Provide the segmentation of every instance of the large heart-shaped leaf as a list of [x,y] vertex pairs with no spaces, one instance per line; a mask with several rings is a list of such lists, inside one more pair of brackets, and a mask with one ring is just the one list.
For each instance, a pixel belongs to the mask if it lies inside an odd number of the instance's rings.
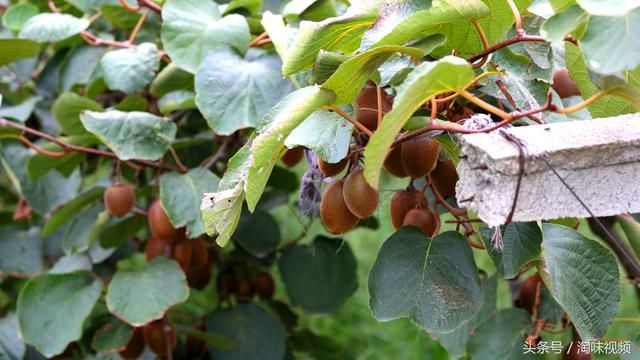
[[163,174],[160,179],[160,199],[162,206],[167,212],[174,226],[179,227],[186,226],[190,238],[194,238],[206,232],[204,226],[199,208],[203,193],[209,190],[217,188],[219,180],[213,173],[206,169],[202,168],[195,168],[184,174],[173,172]]
[[102,282],[87,272],[74,272],[65,274],[50,274],[40,275],[31,279],[20,292],[17,305],[17,312],[21,333],[25,341],[33,346],[46,357],[50,357],[62,353],[70,342],[81,339],[84,322],[90,314],[100,295],[102,288]]
[[333,163],[337,163],[346,157],[349,147],[353,130],[353,125],[336,113],[326,110],[321,110],[315,112],[311,115],[292,131],[285,141],[285,146],[292,148],[298,146],[303,146],[314,152],[326,161]]
[[501,310],[501,311],[478,327],[472,336],[470,336],[467,350],[471,359],[496,359],[513,360],[533,358],[529,353],[529,357],[523,353],[523,340],[526,332],[531,325],[531,319],[528,313],[522,309],[514,308]]
[[19,31],[26,22],[32,17],[39,13],[38,7],[32,4],[28,3],[19,3],[11,6],[6,10],[2,16],[2,25],[7,28],[13,31]]
[[89,20],[77,18],[71,15],[58,13],[43,13],[30,18],[23,26],[20,32],[20,38],[32,40],[38,42],[55,42],[64,40],[85,30],[90,26]]
[[282,78],[280,69],[281,63],[277,55],[257,51],[249,53],[247,58],[243,58],[231,49],[223,48],[211,52],[204,61],[195,76],[196,104],[206,119],[210,127],[218,134],[229,135],[240,129],[250,127],[258,127],[263,116],[287,94],[292,90],[291,81]]
[[244,213],[240,220],[238,228],[234,235],[234,241],[246,251],[258,258],[263,258],[274,253],[281,239],[281,235],[278,222],[267,212],[259,209],[252,214]]
[[0,271],[5,273],[32,274],[39,272],[43,269],[42,244],[40,237],[40,232],[38,228],[33,228],[26,230],[11,226],[0,228],[0,252],[6,256],[0,256]]
[[612,251],[595,241],[587,238],[570,228],[560,225],[545,223],[543,227],[543,257],[549,273],[551,292],[554,298],[568,314],[583,340],[590,341],[598,339],[603,336],[618,310],[620,299],[620,276],[616,259]]
[[17,317],[16,317],[15,313],[11,313],[0,319],[0,358],[8,360],[20,360],[24,359],[26,347],[21,336]]
[[[279,261],[279,269],[288,294],[292,304],[300,307],[309,313],[329,313],[338,308],[357,288],[356,267],[356,260],[348,244],[341,239],[334,239],[321,236],[316,238],[310,245],[299,245],[286,249],[282,254]],[[310,288],[309,284],[314,284]]]
[[97,137],[114,151],[120,160],[140,159],[145,160],[157,160],[163,156],[175,138],[176,130],[176,125],[168,119],[144,112],[125,112],[113,110],[105,112],[83,111],[80,116],[82,123],[86,129]]
[[186,300],[189,294],[185,276],[177,263],[164,257],[156,257],[142,269],[138,271],[120,270],[114,275],[110,283],[106,297],[106,301],[109,311],[132,326],[141,326],[154,320],[162,318],[167,309]]
[[462,88],[474,78],[472,67],[464,59],[448,56],[435,62],[425,62],[418,66],[407,78],[400,88],[394,102],[392,111],[385,115],[381,126],[371,138],[364,152],[365,164],[365,176],[367,180],[376,189],[378,186],[381,169],[388,150],[399,132],[407,121],[419,107],[432,97],[441,93],[455,91]]
[[221,46],[230,46],[243,53],[247,50],[250,40],[249,28],[245,18],[237,14],[228,15],[222,18],[216,3],[206,0],[169,0],[164,3],[162,14],[163,19],[162,40],[165,49],[173,61],[180,67],[194,74],[209,52],[214,49]]
[[159,67],[160,58],[158,50],[156,45],[152,43],[144,43],[137,46],[129,48],[110,51],[104,55],[100,63],[103,71],[103,77],[109,89],[122,91],[129,94],[150,83]]
[[450,331],[473,318],[482,306],[483,299],[478,272],[475,265],[472,252],[463,236],[455,232],[446,232],[431,240],[425,237],[421,231],[413,227],[403,227],[384,242],[381,249],[369,275],[370,307],[374,316],[381,321],[387,321],[407,316],[420,327],[430,331]]
[[54,103],[51,109],[52,114],[65,133],[69,135],[86,134],[86,131],[83,126],[80,119],[81,112],[85,110],[98,111],[103,111],[104,109],[100,104],[90,99],[71,92],[65,92],[58,97]]

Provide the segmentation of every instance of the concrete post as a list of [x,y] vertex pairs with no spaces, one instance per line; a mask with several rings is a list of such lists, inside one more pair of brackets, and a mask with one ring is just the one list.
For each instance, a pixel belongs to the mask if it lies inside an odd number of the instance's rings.
[[[516,208],[512,218],[513,222],[589,216],[587,211],[553,173],[540,156],[544,156],[596,216],[607,216],[628,213],[640,212],[640,114],[631,114],[618,117],[509,128],[503,130],[523,141],[530,156],[526,160]],[[460,179],[456,188],[456,197],[460,205],[476,212],[480,218],[490,226],[504,225],[512,208],[517,180],[520,172],[518,147],[497,132],[461,135],[461,159],[457,167]]]

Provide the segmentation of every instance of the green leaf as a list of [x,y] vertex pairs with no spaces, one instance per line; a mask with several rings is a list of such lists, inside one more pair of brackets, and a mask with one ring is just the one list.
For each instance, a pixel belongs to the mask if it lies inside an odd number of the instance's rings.
[[105,112],[83,111],[80,116],[84,128],[93,134],[114,151],[120,160],[140,159],[145,160],[159,160],[165,153],[176,136],[176,125],[169,119],[160,117],[144,112],[123,112],[115,110]]
[[385,241],[381,249],[369,275],[370,307],[375,318],[381,321],[387,321],[403,317],[407,317],[425,330],[442,332],[452,330],[473,318],[482,306],[483,300],[480,281],[471,250],[463,236],[455,232],[446,232],[431,240],[425,237],[419,229],[410,226],[402,228]]
[[394,53],[400,53],[407,54],[415,58],[420,58],[424,56],[424,52],[420,49],[400,46],[381,46],[369,50],[355,56],[340,65],[333,74],[321,87],[332,91],[336,94],[336,99],[333,104],[339,105],[351,103],[356,97],[366,82],[377,69],[380,66]]
[[636,256],[640,257],[640,223],[631,216],[623,215],[618,217],[619,223],[636,255]]
[[[45,175],[56,168],[63,176],[69,176],[75,169],[78,164],[85,158],[84,154],[77,152],[70,152],[66,155],[61,157],[51,157],[38,153],[29,158],[27,165],[29,179],[34,181]],[[76,135],[66,138],[58,138],[66,143],[81,146],[90,147],[100,143],[92,134],[85,134],[83,135]],[[61,152],[62,148],[57,144],[48,142],[43,145],[38,145],[43,149],[54,152]]]
[[345,52],[352,52],[358,48],[362,35],[366,29],[374,23],[379,9],[379,0],[370,8],[351,6],[345,14],[318,22],[301,21],[299,32],[294,41],[290,46],[283,65],[283,76],[288,76],[312,66],[318,53],[321,49],[326,51],[337,50]]
[[231,350],[222,350],[215,347],[210,347],[211,356],[217,359],[224,360],[265,359],[282,359],[285,355],[285,344],[286,332],[284,327],[279,321],[256,304],[241,304],[228,308],[220,308],[212,313],[207,322],[207,331],[219,334],[233,340],[233,346]]
[[50,235],[67,221],[72,218],[75,214],[79,213],[83,208],[97,200],[102,198],[105,189],[101,187],[95,187],[86,191],[75,198],[69,201],[62,206],[56,209],[54,213],[47,220],[42,230],[42,237],[46,237]]
[[453,92],[462,88],[474,78],[474,74],[470,65],[464,59],[448,56],[436,62],[425,62],[418,66],[407,78],[398,91],[392,111],[385,115],[381,126],[371,138],[364,152],[365,162],[365,176],[367,180],[373,187],[377,189],[382,166],[387,153],[396,136],[413,113],[432,97],[445,92]]
[[40,275],[31,279],[25,286],[20,293],[17,304],[17,313],[20,325],[21,333],[26,343],[34,346],[43,356],[50,357],[62,353],[68,344],[81,338],[84,322],[90,314],[100,295],[102,288],[102,283],[87,272],[75,272],[66,274],[50,274]]
[[175,111],[181,110],[194,109],[196,108],[195,99],[196,95],[195,92],[187,90],[180,90],[176,91],[170,92],[160,98],[157,102],[158,107],[160,111],[164,114],[169,114]]
[[575,0],[588,14],[595,15],[618,17],[626,16],[633,9],[640,7],[640,3],[636,0]]
[[85,251],[84,253],[78,253],[74,255],[66,255],[59,258],[53,266],[49,269],[48,273],[53,274],[61,274],[74,272],[81,271],[92,271],[92,263],[90,257]]
[[146,111],[149,104],[147,100],[143,97],[139,95],[136,94],[128,96],[115,106],[114,107],[115,110],[126,111]]
[[17,39],[0,39],[0,46],[3,50],[0,53],[0,67],[4,66],[16,61],[37,56],[40,50],[40,44],[29,40]]
[[8,360],[19,360],[24,359],[26,348],[21,335],[17,318],[13,312],[3,317],[0,321],[0,358]]
[[147,221],[146,217],[138,215],[131,215],[121,219],[113,219],[102,227],[100,235],[100,245],[106,248],[113,248],[118,247],[124,243],[127,240],[131,238],[139,231],[147,226]]
[[104,108],[98,103],[85,97],[69,92],[65,92],[58,97],[51,108],[52,114],[64,132],[69,135],[85,134],[87,133],[82,124],[80,119],[80,115],[84,110],[99,111],[104,111]]
[[103,71],[103,75],[105,82],[109,89],[114,90],[118,90],[130,94],[148,84],[152,81],[160,63],[159,52],[156,45],[152,43],[144,43],[134,47],[110,51],[104,55],[100,63]]
[[230,46],[243,53],[247,50],[250,40],[249,27],[244,17],[236,14],[232,14],[222,18],[216,4],[208,0],[167,0],[163,7],[162,14],[163,22],[161,35],[165,50],[176,65],[194,74],[209,52],[214,49],[221,46]]
[[[93,10],[98,11],[103,4],[110,4],[112,5],[119,4],[119,0],[64,0],[68,3],[85,13],[89,12]],[[134,0],[124,0],[131,4],[132,4]]]
[[620,276],[616,259],[611,250],[596,242],[565,226],[546,223],[543,226],[543,256],[549,275],[551,292],[554,298],[567,313],[584,341],[592,341],[602,338],[617,312],[620,300]]
[[241,217],[238,228],[234,235],[234,241],[246,251],[258,258],[263,258],[271,254],[275,251],[281,240],[281,235],[278,223],[268,212],[262,210],[258,210],[252,214],[245,214]]
[[190,335],[192,335],[202,340],[208,344],[212,347],[220,350],[227,351],[232,349],[234,345],[233,341],[221,335],[215,333],[195,330],[194,328],[189,327],[182,329],[178,330],[183,331]]
[[282,15],[273,15],[270,11],[266,11],[262,17],[261,24],[269,36],[277,52],[281,59],[285,59],[288,50],[289,38],[289,34]]
[[159,98],[168,93],[173,91],[186,89],[188,90],[193,89],[194,78],[193,74],[185,71],[175,65],[175,63],[171,63],[162,69],[157,75],[150,86],[150,93],[154,96]]
[[0,228],[0,253],[5,254],[4,256],[0,256],[0,271],[4,273],[29,274],[33,274],[42,271],[44,266],[43,262],[42,245],[39,229],[34,227],[27,230],[11,226]]
[[104,327],[96,331],[93,342],[93,348],[100,352],[114,352],[123,350],[129,341],[133,333],[133,329],[126,323],[114,317],[111,322],[107,323]]
[[285,146],[291,149],[297,146],[303,146],[314,152],[324,160],[331,163],[337,163],[346,157],[349,147],[353,130],[353,125],[336,113],[326,110],[321,110],[313,113],[290,133],[285,142]]
[[[102,57],[107,51],[107,47],[98,47],[81,44],[72,49],[68,54],[60,70],[60,76],[59,87],[61,91],[71,91],[75,85],[88,85],[94,80],[93,78],[99,71],[99,64]],[[89,89],[86,89],[86,96],[91,97]]]
[[202,194],[209,190],[218,188],[219,179],[213,173],[206,169],[202,168],[195,168],[184,174],[173,172],[163,174],[160,178],[160,199],[162,206],[167,212],[173,225],[177,227],[182,227],[186,226],[190,238],[195,238],[206,232],[204,226],[199,208],[202,198]]
[[100,221],[101,214],[104,210],[104,206],[102,204],[98,204],[76,215],[69,223],[65,230],[62,243],[65,254],[70,255],[74,255],[88,250],[98,234],[99,229],[95,231],[95,229],[100,227],[104,221]]
[[12,106],[6,105],[0,108],[0,117],[8,118],[13,119],[22,123],[25,123],[26,121],[31,115],[35,109],[36,105],[43,99],[39,96],[33,96],[29,98],[16,105]]
[[38,42],[56,42],[64,40],[80,33],[88,28],[90,24],[88,20],[77,18],[71,15],[58,13],[42,13],[30,18],[23,26],[20,32],[19,38],[31,40]]
[[523,353],[523,340],[525,337],[525,333],[529,328],[531,323],[531,319],[528,313],[522,309],[514,308],[508,308],[500,311],[493,317],[477,328],[474,334],[470,337],[467,349],[471,359],[491,359],[516,360],[527,358]]
[[329,313],[334,311],[341,305],[353,294],[357,287],[356,266],[356,260],[348,244],[342,239],[319,236],[309,245],[298,245],[286,249],[280,256],[278,266],[290,300],[292,305],[301,307],[305,311],[311,313]]
[[501,227],[503,246],[501,250],[495,249],[491,243],[491,237],[494,230],[487,228],[483,232],[483,240],[488,253],[492,259],[496,267],[497,271],[507,279],[512,279],[516,277],[524,266],[538,259],[541,253],[542,232],[536,222],[528,222],[524,223],[511,223]]
[[248,206],[250,211],[254,210],[263,192],[274,165],[280,157],[284,146],[284,142],[291,132],[304,120],[315,111],[324,106],[332,103],[335,98],[335,94],[328,90],[322,89],[316,86],[310,86],[296,91],[288,95],[269,112],[263,119],[263,126],[260,130],[260,134],[256,137],[251,146],[251,152],[253,159],[244,187]]
[[[615,76],[607,76],[602,78],[601,79],[601,90],[611,95],[617,96],[622,98],[636,109],[636,111],[640,111],[640,88],[632,86],[625,81]],[[640,72],[640,71],[634,69],[634,73]]]
[[258,127],[263,116],[286,95],[292,90],[290,81],[282,78],[280,70],[280,61],[276,55],[258,51],[250,51],[247,58],[243,58],[231,49],[226,47],[210,52],[195,75],[196,103],[211,128],[218,134],[229,135],[240,129],[251,127]]
[[20,30],[27,21],[31,18],[35,16],[39,13],[38,7],[29,3],[19,3],[11,6],[6,10],[2,16],[2,25],[7,28],[11,30],[16,32]]
[[602,74],[613,74],[619,71],[627,70],[631,70],[640,65],[640,40],[636,35],[635,29],[640,28],[640,8],[637,8],[623,17],[603,16],[591,16],[587,30],[581,40],[580,48],[584,51],[588,66],[595,71]]
[[110,283],[106,297],[106,301],[109,311],[132,326],[142,326],[154,320],[160,319],[170,307],[183,302],[188,298],[189,292],[184,274],[177,263],[164,257],[156,257],[140,271],[119,270],[113,277]]
[[578,6],[572,6],[571,8],[561,13],[554,15],[545,21],[541,28],[541,34],[547,41],[554,42],[563,41],[564,37],[573,31],[584,22],[588,19],[588,15]]
[[116,29],[133,29],[139,20],[140,14],[136,12],[129,11],[120,5],[104,5],[100,8],[100,12],[105,20]]

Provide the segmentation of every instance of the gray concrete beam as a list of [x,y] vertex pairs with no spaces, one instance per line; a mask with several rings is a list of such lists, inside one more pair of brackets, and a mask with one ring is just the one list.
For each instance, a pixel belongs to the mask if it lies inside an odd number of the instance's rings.
[[[524,142],[530,155],[525,162],[525,171],[512,221],[527,221],[589,216],[587,211],[551,171],[540,156],[544,156],[596,216],[604,216],[640,212],[640,114],[631,114],[618,117],[509,128],[505,130]],[[456,188],[456,197],[460,205],[476,212],[480,218],[490,226],[497,226],[505,223],[513,204],[517,180],[520,172],[517,147],[496,131],[491,133],[461,135],[461,159],[457,167],[460,179]]]

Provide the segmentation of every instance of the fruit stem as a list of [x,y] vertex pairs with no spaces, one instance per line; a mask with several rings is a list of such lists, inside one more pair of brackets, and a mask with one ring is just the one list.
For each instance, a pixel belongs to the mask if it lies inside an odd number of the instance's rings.
[[511,118],[510,114],[484,101],[463,89],[458,93],[470,102],[483,109],[500,117],[501,118],[506,120]]
[[261,40],[262,40],[268,37],[269,36],[267,32],[264,32],[260,34],[249,43],[249,47],[254,47],[259,45],[256,44],[259,44]]
[[599,91],[587,99],[580,103],[573,106],[568,107],[564,108],[558,108],[554,110],[557,112],[563,114],[567,114],[576,112],[592,104],[604,96],[608,94],[605,93],[607,92]]
[[[486,50],[489,46],[486,36],[486,35],[483,29],[477,19],[472,19],[471,21],[474,26],[483,45],[483,49],[485,49]],[[489,54],[484,55],[479,62],[473,64],[473,68],[477,68],[481,67],[485,64],[489,57]]]
[[338,114],[353,124],[360,131],[364,133],[369,137],[373,136],[373,132],[371,131],[367,128],[361,123],[347,114],[342,110],[335,106],[331,105],[329,106],[324,106],[323,108],[334,112]]
[[149,12],[149,9],[145,9],[135,26],[127,42],[132,45],[135,39],[136,39],[137,35],[143,24]]
[[376,84],[377,100],[377,128],[380,128],[381,126],[383,116],[382,103],[382,93],[381,95],[382,90],[380,86]]
[[60,152],[54,152],[46,150],[34,144],[24,136],[21,136],[16,138],[32,149],[41,154],[49,157],[53,157],[57,158],[66,156],[67,152],[66,151]]
[[522,18],[518,9],[514,1],[512,0],[507,0],[507,2],[513,14],[515,21],[515,29],[517,34],[524,34],[524,32],[522,26]]
[[186,167],[180,159],[174,148],[170,144],[169,149],[169,150],[174,160],[182,173],[184,173],[188,172],[189,169]]
[[120,4],[127,10],[129,11],[136,12],[140,9],[140,5],[139,4],[135,6],[129,4],[127,0],[119,0]]

